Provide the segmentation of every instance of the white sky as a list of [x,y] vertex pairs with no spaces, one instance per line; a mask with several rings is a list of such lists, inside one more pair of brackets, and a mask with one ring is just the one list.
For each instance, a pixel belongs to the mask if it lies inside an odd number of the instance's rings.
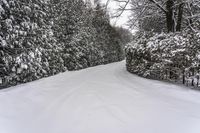
[[[121,17],[113,19],[111,21],[112,24],[117,26],[121,26],[125,28],[129,28],[127,26],[128,16],[130,16],[130,11],[124,11],[122,15],[121,16]],[[116,13],[116,9],[117,10],[119,6],[119,2],[115,2],[114,0],[110,0],[108,7],[108,9],[112,15],[113,14]],[[101,0],[101,2],[105,4],[107,1],[108,0]]]

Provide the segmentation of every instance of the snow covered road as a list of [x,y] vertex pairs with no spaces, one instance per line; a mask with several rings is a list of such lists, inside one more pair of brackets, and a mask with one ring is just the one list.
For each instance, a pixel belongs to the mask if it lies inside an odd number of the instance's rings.
[[0,91],[0,133],[200,133],[200,92],[181,87],[171,84],[142,78],[129,73],[125,69],[125,62],[119,62],[95,67],[73,72],[67,72],[33,82],[6,89]]

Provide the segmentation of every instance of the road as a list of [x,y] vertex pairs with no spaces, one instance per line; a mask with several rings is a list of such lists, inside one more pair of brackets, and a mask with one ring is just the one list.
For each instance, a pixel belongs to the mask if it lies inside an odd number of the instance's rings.
[[129,73],[125,70],[125,61],[121,62],[98,66],[74,72],[67,72],[63,73],[36,81],[2,90],[0,90],[0,133],[200,133],[200,91],[195,91],[185,87],[159,81],[145,79]]

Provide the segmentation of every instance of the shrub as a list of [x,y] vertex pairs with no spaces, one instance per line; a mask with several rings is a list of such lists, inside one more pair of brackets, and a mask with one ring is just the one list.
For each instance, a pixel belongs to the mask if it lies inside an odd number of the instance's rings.
[[187,34],[179,33],[168,33],[170,34],[160,33],[162,34],[157,34],[152,37],[148,38],[144,38],[143,36],[126,46],[125,50],[126,52],[126,60],[127,70],[133,73],[149,78],[158,79],[177,80],[181,78],[185,78],[185,76],[193,70],[198,71],[199,61],[199,50],[200,46],[199,39],[199,33],[194,33],[190,34],[186,33]]

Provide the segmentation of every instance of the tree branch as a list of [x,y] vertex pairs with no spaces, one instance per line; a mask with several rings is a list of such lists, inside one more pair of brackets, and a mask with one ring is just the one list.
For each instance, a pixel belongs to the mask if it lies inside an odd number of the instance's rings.
[[126,9],[126,7],[127,7],[129,2],[131,1],[129,0],[126,1],[122,0],[114,0],[117,2],[124,2],[126,4],[119,10],[121,11],[118,15],[112,16],[115,17],[120,17]]
[[158,3],[154,0],[148,0],[153,3],[160,9],[165,13],[167,13],[167,11]]

